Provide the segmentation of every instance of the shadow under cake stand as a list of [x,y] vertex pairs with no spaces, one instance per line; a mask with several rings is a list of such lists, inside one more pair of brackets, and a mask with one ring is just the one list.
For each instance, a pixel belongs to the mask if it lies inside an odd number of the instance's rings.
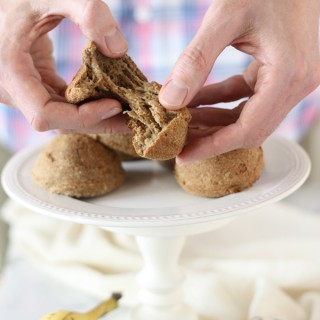
[[138,275],[140,303],[131,308],[121,308],[116,312],[107,316],[108,319],[155,320],[197,320],[197,314],[188,306],[184,304],[182,289],[184,274],[178,262],[186,237],[193,234],[202,233],[221,227],[242,213],[279,201],[293,192],[301,186],[310,173],[310,161],[306,153],[299,145],[279,137],[271,137],[263,144],[265,168],[260,178],[251,188],[239,193],[215,199],[202,198],[185,193],[178,185],[172,173],[156,162],[146,160],[129,162],[124,164],[127,174],[125,183],[121,188],[106,196],[83,200],[52,194],[35,184],[31,178],[31,171],[35,161],[43,147],[32,147],[19,152],[6,165],[2,174],[2,182],[5,190],[10,197],[30,209],[49,216],[78,223],[98,226],[113,232],[120,232],[135,236],[144,261],[144,268]]

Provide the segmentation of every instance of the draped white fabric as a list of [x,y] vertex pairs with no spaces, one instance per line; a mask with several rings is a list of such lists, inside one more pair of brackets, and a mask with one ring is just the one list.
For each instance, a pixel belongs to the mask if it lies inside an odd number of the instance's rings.
[[[199,314],[201,320],[286,320],[320,320],[320,215],[281,202],[240,216],[224,227],[208,233],[188,237],[180,259],[180,264],[184,268],[186,276],[184,287],[185,299]],[[50,218],[32,212],[9,200],[3,210],[3,215],[12,227],[11,232],[11,246],[23,255],[29,257],[46,272],[74,290],[100,299],[104,298],[111,292],[119,290],[124,293],[123,304],[134,304],[137,295],[136,272],[140,270],[143,263],[133,237],[109,233],[96,227],[79,225]],[[23,282],[19,288],[9,288],[19,296],[23,290]]]

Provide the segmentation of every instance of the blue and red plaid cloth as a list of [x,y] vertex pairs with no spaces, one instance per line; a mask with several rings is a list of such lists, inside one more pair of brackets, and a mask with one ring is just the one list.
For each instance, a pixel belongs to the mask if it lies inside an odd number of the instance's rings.
[[[204,14],[212,0],[108,0],[108,4],[129,44],[129,54],[149,79],[162,83],[165,79],[180,54],[191,40],[200,24]],[[81,52],[87,41],[82,35],[78,27],[67,20],[63,20],[59,26],[50,34],[54,44],[54,52],[58,73],[69,83],[81,64]],[[14,151],[18,150],[28,145],[38,143],[47,139],[53,132],[39,133],[34,131],[18,111],[0,104],[0,142],[7,146]],[[311,125],[320,110],[320,90],[317,90],[302,101],[287,117],[277,131],[290,139],[299,140]],[[241,73],[250,62],[250,57],[229,46],[218,59],[207,83],[220,81],[232,75]]]

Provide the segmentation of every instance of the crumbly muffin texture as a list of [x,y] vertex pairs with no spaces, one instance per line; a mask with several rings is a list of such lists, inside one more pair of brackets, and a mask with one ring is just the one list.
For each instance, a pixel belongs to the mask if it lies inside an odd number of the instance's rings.
[[67,101],[78,105],[90,100],[102,98],[110,98],[117,99],[122,105],[129,117],[128,125],[134,133],[132,141],[135,150],[138,155],[142,157],[157,160],[167,160],[173,158],[180,153],[185,143],[188,125],[192,117],[186,107],[177,111],[166,110],[159,102],[158,95],[162,86],[155,82],[149,82],[130,57],[126,55],[120,58],[110,58],[105,56],[98,51],[94,43],[91,40],[83,52],[83,64],[75,77],[66,90],[66,97]]

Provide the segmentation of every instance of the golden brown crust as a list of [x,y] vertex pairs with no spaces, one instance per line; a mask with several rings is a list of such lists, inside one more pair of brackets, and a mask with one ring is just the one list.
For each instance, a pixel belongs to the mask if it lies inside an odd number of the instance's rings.
[[86,135],[76,134],[62,134],[55,137],[43,150],[36,161],[32,171],[32,177],[36,183],[53,193],[65,195],[78,198],[99,196],[112,191],[120,186],[124,180],[124,172],[121,166],[120,161],[116,153]]
[[210,159],[198,161],[188,165],[175,166],[175,173],[177,181],[184,190],[195,195],[207,197],[219,197],[234,193],[239,192],[251,186],[257,180],[258,180],[263,169],[264,165],[262,148],[246,149],[240,149],[229,152]]
[[142,151],[137,144],[137,136],[134,136],[133,140],[133,144],[138,154],[142,157],[150,159],[164,160],[168,160],[173,158],[181,152],[184,146],[188,128],[188,123],[183,117],[179,117],[172,120],[158,135],[154,142],[147,147]]
[[141,157],[158,160],[168,160],[180,153],[185,143],[188,124],[191,120],[191,116],[187,108],[175,111],[167,110],[159,103],[158,96],[161,86],[155,82],[148,82],[146,78],[127,54],[121,58],[109,58],[102,55],[96,48],[93,42],[89,42],[83,53],[83,64],[78,73],[68,87],[66,91],[66,98],[71,103],[80,104],[89,100],[101,98],[113,98],[119,100],[123,106],[129,105],[131,110],[127,112],[130,118],[128,125],[134,131],[133,145],[136,152]]

